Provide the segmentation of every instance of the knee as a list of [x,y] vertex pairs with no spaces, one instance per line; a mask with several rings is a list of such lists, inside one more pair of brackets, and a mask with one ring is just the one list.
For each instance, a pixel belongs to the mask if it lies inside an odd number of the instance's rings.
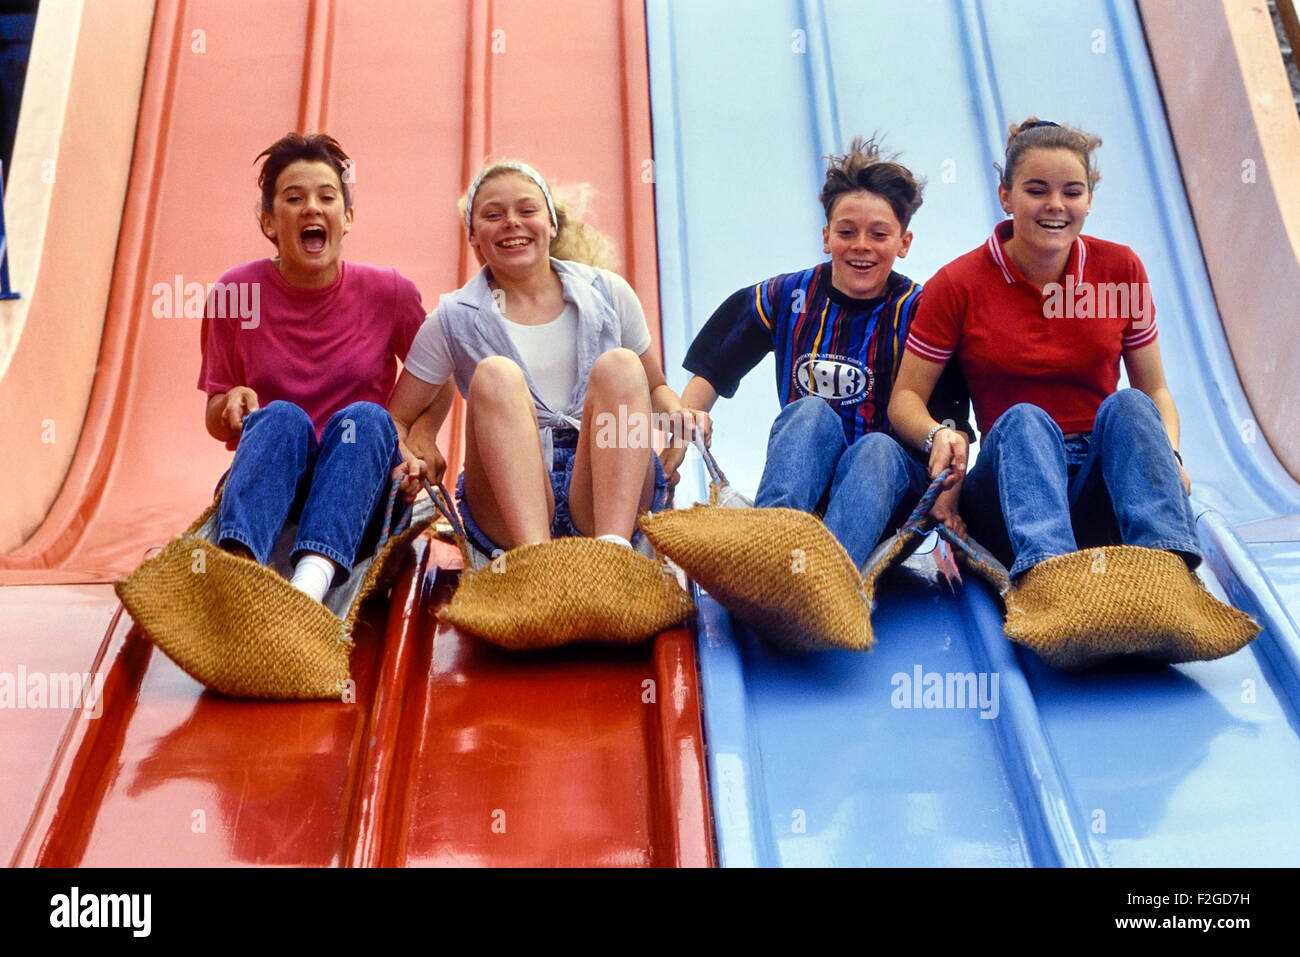
[[631,350],[624,348],[615,348],[602,353],[593,364],[588,383],[588,390],[597,392],[603,395],[614,395],[626,397],[648,393],[648,381],[640,358]]
[[890,436],[882,432],[872,432],[863,436],[850,447],[849,453],[855,460],[883,465],[902,470],[907,454],[900,444]]
[[303,409],[294,403],[283,400],[275,400],[262,407],[258,411],[257,425],[284,436],[315,436],[315,426],[311,419]]
[[805,396],[786,405],[779,416],[811,428],[832,426],[837,429],[841,428],[839,417],[828,402],[818,396]]
[[481,404],[484,400],[499,399],[521,392],[528,394],[527,380],[520,366],[508,357],[502,356],[491,356],[482,360],[476,365],[469,387],[468,400],[476,404]]
[[832,441],[844,432],[839,416],[827,401],[815,396],[805,396],[786,405],[779,413],[772,430],[797,429],[800,433],[828,441]]
[[331,417],[322,433],[322,442],[329,435],[336,431],[342,430],[345,435],[375,436],[392,441],[396,441],[396,430],[387,410],[375,403],[362,401],[352,403],[337,412]]
[[1094,430],[1100,432],[1118,425],[1125,427],[1141,429],[1155,427],[1163,432],[1163,425],[1157,408],[1151,398],[1138,389],[1128,388],[1113,393],[1102,402],[1095,417]]
[[887,434],[880,432],[873,432],[865,435],[852,444],[846,452],[844,460],[849,467],[854,480],[882,488],[888,486],[896,491],[910,484],[908,469],[908,455],[899,443]]
[[997,420],[989,434],[997,431],[999,439],[1010,435],[1052,433],[1059,439],[1064,439],[1061,429],[1045,410],[1031,403],[1019,403],[1007,409]]

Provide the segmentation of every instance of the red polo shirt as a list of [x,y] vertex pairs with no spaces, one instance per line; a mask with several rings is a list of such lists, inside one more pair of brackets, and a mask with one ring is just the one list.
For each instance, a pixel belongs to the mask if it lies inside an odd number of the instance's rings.
[[981,432],[985,434],[1008,407],[1025,401],[1043,408],[1066,433],[1091,431],[1099,404],[1117,389],[1120,355],[1155,341],[1157,332],[1147,273],[1137,255],[1127,246],[1080,235],[1069,254],[1062,282],[1040,289],[1024,278],[1003,248],[1014,232],[1009,219],[999,224],[987,242],[943,267],[927,282],[905,347],[923,359],[943,364],[955,353],[965,375]]

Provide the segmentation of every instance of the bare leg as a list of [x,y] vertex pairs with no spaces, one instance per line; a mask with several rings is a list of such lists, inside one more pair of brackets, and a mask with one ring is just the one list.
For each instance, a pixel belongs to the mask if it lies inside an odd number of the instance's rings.
[[465,496],[476,523],[487,536],[506,548],[549,540],[554,501],[537,425],[534,404],[521,369],[507,357],[493,356],[479,363],[472,378],[467,403],[465,472]]
[[650,400],[647,380],[639,358],[628,349],[609,350],[596,360],[589,379],[580,433],[569,492],[569,507],[575,526],[586,535],[615,534],[629,539],[634,532],[637,514],[648,510],[653,500],[655,475],[650,444]]

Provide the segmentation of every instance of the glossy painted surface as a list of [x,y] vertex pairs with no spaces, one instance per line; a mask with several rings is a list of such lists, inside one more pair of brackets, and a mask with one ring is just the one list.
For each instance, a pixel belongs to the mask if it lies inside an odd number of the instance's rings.
[[[356,223],[343,248],[347,259],[393,265],[416,282],[428,307],[474,272],[455,210],[456,198],[486,153],[523,155],[561,183],[590,182],[597,190],[589,218],[615,238],[658,341],[652,190],[641,174],[650,152],[643,10],[639,3],[586,0],[555,6],[475,0],[451,8],[396,0],[374,3],[315,0],[251,6],[166,0],[158,5],[99,371],[73,472],[42,529],[0,566],[0,671],[96,671],[104,677],[103,714],[86,720],[70,709],[0,710],[0,761],[5,783],[0,826],[4,859],[20,865],[206,865],[575,864],[710,865],[712,856],[693,644],[681,630],[627,650],[586,649],[514,660],[435,626],[446,586],[434,569],[455,554],[442,544],[416,545],[387,605],[380,602],[363,618],[352,662],[356,701],[297,703],[238,702],[205,692],[130,626],[107,586],[56,583],[110,581],[186,526],[207,500],[230,455],[202,429],[197,316],[158,315],[156,283],[213,281],[231,264],[269,254],[250,215],[256,201],[254,155],[288,129],[325,129],[337,136],[355,160]],[[453,470],[459,457],[459,418],[442,435]]]
[[[421,616],[404,696],[403,721],[410,729],[397,756],[404,787],[399,802],[390,803],[383,862],[404,865],[609,866],[708,866],[712,858],[703,788],[703,760],[692,637],[684,629],[662,634],[650,646],[573,648],[545,654],[513,655],[457,632],[427,614]],[[430,607],[446,595],[445,583],[432,592]]]
[[[723,864],[869,864],[1260,865],[1300,861],[1300,725],[1296,718],[1300,687],[1278,662],[1295,659],[1295,534],[1273,534],[1268,543],[1233,549],[1228,535],[1203,574],[1210,586],[1273,624],[1253,647],[1222,661],[1167,668],[1113,668],[1077,678],[1053,672],[1000,637],[1000,608],[980,585],[952,597],[939,585],[885,593],[873,618],[880,644],[869,657],[826,653],[797,660],[776,660],[711,605],[699,645],[720,860]],[[1131,3],[927,2],[871,7],[835,0],[772,0],[748,5],[743,20],[721,6],[652,1],[648,6],[664,310],[686,320],[664,328],[671,382],[685,385],[680,359],[694,335],[724,298],[744,285],[820,261],[823,155],[842,149],[852,134],[878,132],[928,184],[902,272],[924,282],[942,264],[982,243],[1000,216],[991,164],[1002,157],[1007,124],[1033,113],[1099,132],[1102,173],[1086,232],[1134,247],[1153,282],[1166,373],[1178,407],[1202,540],[1209,550],[1220,529],[1300,513],[1300,492],[1256,434],[1216,314],[1137,15]],[[714,452],[733,483],[752,495],[764,464],[766,428],[778,411],[768,359],[715,412]],[[1001,705],[997,719],[981,720],[976,709],[895,709],[893,678],[917,666],[938,673],[998,674]],[[758,167],[735,162],[739,143],[762,151]],[[703,469],[697,470],[693,490],[704,497]]]

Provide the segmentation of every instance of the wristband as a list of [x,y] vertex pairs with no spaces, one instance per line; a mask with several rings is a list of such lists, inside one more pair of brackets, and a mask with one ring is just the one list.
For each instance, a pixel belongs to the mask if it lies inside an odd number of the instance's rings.
[[934,438],[938,432],[944,429],[950,429],[951,427],[945,424],[941,423],[932,427],[928,432],[923,451],[927,454],[931,452]]
[[1181,456],[1178,450],[1174,448],[1173,453],[1175,457],[1181,466],[1184,464]]

